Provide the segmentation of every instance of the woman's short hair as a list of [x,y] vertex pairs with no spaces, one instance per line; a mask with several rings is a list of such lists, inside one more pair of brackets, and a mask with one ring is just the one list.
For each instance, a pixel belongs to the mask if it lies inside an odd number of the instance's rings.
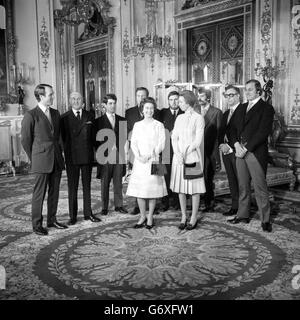
[[193,92],[189,90],[185,90],[183,91],[178,95],[181,96],[182,96],[187,104],[194,108],[194,107],[198,101],[197,98]]
[[45,96],[45,93],[46,89],[44,88],[49,87],[50,89],[54,89],[53,88],[51,85],[47,84],[40,84],[38,85],[37,85],[34,91],[34,94],[37,101],[39,102],[41,101],[40,96],[41,95]]
[[140,105],[141,110],[143,111],[144,109],[144,107],[146,103],[150,103],[153,104],[154,108],[155,111],[157,108],[157,104],[154,98],[150,97],[146,97],[148,98],[143,99]]

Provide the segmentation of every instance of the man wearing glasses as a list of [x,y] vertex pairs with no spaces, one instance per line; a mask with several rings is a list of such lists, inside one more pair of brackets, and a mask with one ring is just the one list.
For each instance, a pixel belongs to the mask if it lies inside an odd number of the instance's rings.
[[230,85],[225,88],[224,96],[226,100],[228,105],[228,109],[223,115],[220,131],[219,138],[219,142],[220,144],[219,149],[221,149],[224,166],[227,174],[232,200],[232,204],[231,209],[227,212],[223,213],[224,216],[236,215],[237,211],[238,211],[239,193],[238,181],[236,165],[236,157],[234,151],[234,143],[232,135],[232,130],[235,124],[235,110],[241,105],[240,100],[240,89],[232,85]]

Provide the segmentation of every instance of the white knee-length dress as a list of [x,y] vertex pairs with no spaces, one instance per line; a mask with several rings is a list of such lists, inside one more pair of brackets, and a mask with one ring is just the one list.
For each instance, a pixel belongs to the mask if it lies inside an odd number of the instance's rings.
[[205,122],[204,117],[196,112],[191,107],[183,114],[179,115],[176,119],[172,135],[172,144],[174,152],[174,158],[173,156],[170,184],[170,188],[173,192],[194,195],[192,194],[205,193],[206,191],[204,178],[200,178],[191,180],[185,180],[183,176],[184,167],[177,158],[176,153],[181,152],[179,153],[185,154],[188,147],[190,147],[190,152],[186,155],[185,163],[192,163],[200,161],[202,168],[204,164],[204,134]]
[[[163,176],[151,175],[151,163],[154,161],[158,161],[158,156],[155,157],[154,154],[159,155],[165,147],[165,133],[163,124],[153,118],[150,122],[143,120],[135,123],[132,133],[131,140],[131,149],[134,155],[133,169],[128,183],[127,196],[132,196],[138,198],[150,199],[159,198],[167,195],[167,190],[165,180]],[[140,160],[140,156],[146,156],[150,158],[145,164]]]

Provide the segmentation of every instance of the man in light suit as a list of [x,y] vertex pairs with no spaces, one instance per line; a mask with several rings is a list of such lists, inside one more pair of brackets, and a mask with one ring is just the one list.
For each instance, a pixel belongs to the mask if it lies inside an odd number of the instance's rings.
[[32,200],[32,221],[33,231],[39,235],[48,235],[47,229],[43,227],[43,220],[42,211],[44,198],[48,186],[47,213],[47,228],[53,227],[64,230],[67,226],[56,221],[56,216],[58,203],[61,174],[64,167],[64,161],[62,155],[62,149],[59,142],[60,136],[60,116],[58,111],[52,108],[54,92],[52,87],[47,84],[39,84],[35,89],[34,93],[39,105],[26,113],[22,122],[21,137],[21,143],[31,162],[31,172],[35,174],[35,182]]
[[202,212],[208,212],[213,210],[214,206],[214,186],[213,182],[214,176],[216,172],[220,171],[221,167],[221,163],[219,149],[219,145],[218,140],[222,117],[223,115],[221,110],[215,107],[210,104],[212,94],[210,90],[201,87],[198,91],[198,98],[199,104],[201,108],[201,113],[204,117],[205,121],[204,140],[204,176],[206,188],[206,192],[204,198],[205,208]]
[[[178,115],[184,113],[179,107],[179,93],[176,91],[171,91],[168,95],[168,100],[169,108],[165,108],[161,110],[159,116],[161,121],[164,125],[165,129],[171,134],[174,128],[175,121]],[[166,211],[169,209],[171,197],[173,201],[173,206],[175,210],[179,210],[179,203],[178,194],[172,192],[170,188],[170,181],[172,162],[173,157],[174,153],[171,141],[170,142],[170,151],[168,155],[169,157],[169,163],[166,164],[167,172],[165,176],[166,183],[168,191],[168,196],[164,197],[162,201],[163,206],[162,207],[162,211]]]
[[93,133],[94,133],[93,126],[94,115],[92,113],[82,109],[83,105],[82,95],[77,92],[72,92],[70,95],[70,103],[73,108],[61,116],[61,124],[62,138],[64,145],[64,150],[68,183],[68,194],[70,219],[68,223],[69,225],[73,225],[77,223],[78,200],[77,196],[78,194],[79,176],[81,171],[83,193],[83,207],[84,219],[94,222],[102,221],[92,214],[91,203],[91,180],[92,166],[94,158]]
[[[108,215],[109,195],[109,188],[111,180],[113,179],[114,193],[114,199],[115,211],[124,214],[129,213],[123,206],[122,179],[126,172],[125,157],[125,150],[124,150],[126,139],[126,128],[125,123],[126,119],[116,114],[116,107],[117,97],[113,94],[107,94],[102,101],[106,109],[106,113],[95,120],[95,130],[97,135],[103,130],[110,130],[115,138],[115,142],[111,145],[107,136],[104,134],[105,139],[100,141],[96,140],[95,143],[97,153],[96,157],[99,164],[98,167],[97,177],[101,179],[102,215]],[[108,147],[102,156],[100,153],[100,160],[99,157],[100,147],[108,141]],[[103,163],[104,157],[109,160]]]
[[236,109],[241,105],[240,100],[240,89],[232,85],[230,85],[225,88],[224,98],[225,97],[228,103],[228,110],[224,112],[221,124],[219,135],[219,142],[220,144],[219,149],[221,149],[224,166],[227,174],[232,201],[231,209],[227,212],[223,213],[224,216],[236,215],[238,208],[239,195],[238,184],[238,179],[236,167],[236,159],[233,139],[232,134],[233,127],[235,124]]
[[248,103],[238,107],[236,111],[236,128],[233,132],[233,139],[237,158],[236,162],[239,184],[239,207],[236,217],[229,222],[236,224],[242,222],[249,223],[251,195],[251,179],[253,182],[255,196],[261,220],[261,224],[263,231],[272,232],[272,227],[270,220],[270,208],[269,195],[267,186],[266,175],[268,163],[268,136],[271,135],[274,116],[274,108],[261,99],[262,89],[260,82],[256,80],[248,80],[245,91]]

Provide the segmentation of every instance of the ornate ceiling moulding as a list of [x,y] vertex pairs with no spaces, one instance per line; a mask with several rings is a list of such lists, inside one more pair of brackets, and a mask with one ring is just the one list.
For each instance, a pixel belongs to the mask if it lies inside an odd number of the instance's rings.
[[[182,22],[194,20],[204,17],[208,18],[217,14],[223,13],[223,15],[226,15],[226,11],[230,11],[235,10],[235,15],[239,15],[243,14],[245,9],[247,12],[251,11],[252,1],[253,0],[207,0],[205,1],[197,1],[191,6],[184,4],[180,11],[174,16],[177,22]],[[243,6],[250,5],[244,9]],[[231,11],[230,14],[234,14]],[[181,29],[181,26],[178,27]]]
[[62,33],[65,25],[78,26],[84,23],[84,32],[79,36],[79,40],[82,41],[95,37],[108,34],[108,28],[115,25],[115,18],[109,17],[109,13],[111,6],[108,0],[60,0],[61,6],[62,4],[62,9],[54,10],[54,17],[55,27]]
[[221,0],[186,0],[181,9],[184,10],[192,8],[203,5],[211,4],[212,3],[221,2]]

